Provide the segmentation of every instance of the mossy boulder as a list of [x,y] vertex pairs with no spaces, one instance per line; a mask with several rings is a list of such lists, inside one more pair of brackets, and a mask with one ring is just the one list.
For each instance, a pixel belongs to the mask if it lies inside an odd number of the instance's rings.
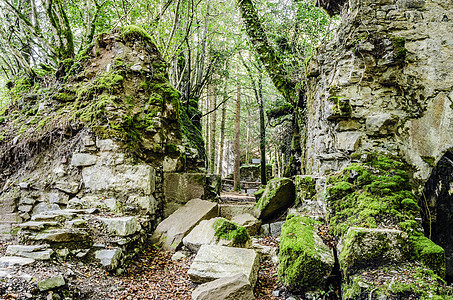
[[315,196],[316,192],[316,179],[310,176],[304,175],[296,175],[294,179],[296,194],[295,204],[297,205],[301,203],[305,200],[311,199]]
[[354,273],[371,265],[376,266],[385,265],[391,263],[398,263],[403,262],[409,258],[410,252],[410,243],[408,239],[408,235],[403,231],[394,229],[385,229],[352,227],[348,231],[346,235],[342,238],[338,246],[339,258],[340,267],[346,277]]
[[260,199],[257,203],[255,207],[255,216],[260,219],[267,220],[271,219],[279,215],[283,211],[289,207],[294,204],[295,198],[295,186],[292,180],[288,178],[276,178],[269,181]]
[[314,291],[325,288],[326,278],[331,274],[335,262],[332,250],[324,243],[317,233],[317,228],[321,223],[306,217],[290,215],[282,228],[279,256],[279,261],[278,274],[281,281],[293,291]]

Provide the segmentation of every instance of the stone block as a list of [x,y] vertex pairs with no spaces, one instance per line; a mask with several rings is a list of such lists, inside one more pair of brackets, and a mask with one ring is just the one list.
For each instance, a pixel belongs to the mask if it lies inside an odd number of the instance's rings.
[[203,197],[205,192],[206,178],[205,173],[165,173],[163,185],[164,195],[166,202],[164,210],[164,217],[168,216],[190,200]]
[[96,141],[96,145],[99,149],[101,151],[116,151],[120,148],[119,147],[113,140],[109,139],[97,139]]
[[382,135],[386,135],[393,134],[396,130],[398,124],[399,118],[398,116],[393,114],[387,113],[377,114],[366,117],[366,130],[367,134],[371,136]]
[[28,258],[32,258],[38,260],[50,260],[51,257],[54,252],[52,249],[44,249],[48,246],[46,245],[34,245],[30,246],[18,245],[9,245],[6,251],[6,255],[11,256],[18,256]]
[[253,203],[249,203],[245,204],[241,203],[242,204],[221,204],[219,205],[220,211],[220,216],[225,218],[227,219],[231,219],[237,216],[247,213],[253,215],[254,211],[254,208],[255,204]]
[[192,199],[184,206],[180,208],[160,223],[157,227],[151,238],[151,242],[159,246],[162,246],[165,250],[174,251],[182,245],[182,240],[194,227],[202,221],[213,218],[218,216],[218,207],[216,203],[211,202],[198,199]]
[[35,260],[31,258],[27,258],[15,256],[2,256],[4,257],[0,257],[0,268],[6,268],[10,267],[19,266],[29,265],[35,262]]
[[336,139],[337,147],[338,150],[351,151],[355,151],[359,148],[361,140],[362,134],[363,133],[357,132],[352,132],[346,131],[348,132],[341,132],[337,133]]
[[60,210],[60,208],[58,204],[52,203],[42,202],[38,204],[33,208],[33,215],[37,215],[42,213],[51,211]]
[[250,214],[249,213],[245,213],[234,217],[230,220],[233,222],[245,227],[249,235],[252,236],[257,234],[261,226],[261,221],[256,218]]
[[124,236],[128,236],[134,234],[139,231],[141,227],[137,218],[133,216],[128,217],[106,218],[99,218],[100,221],[105,225],[108,232],[115,235]]
[[95,155],[84,153],[74,153],[71,160],[71,165],[74,166],[79,167],[83,167],[90,166],[96,164],[98,157]]
[[224,300],[253,300],[255,299],[252,288],[247,278],[244,274],[239,274],[229,277],[225,277],[217,279],[211,282],[205,283],[197,287],[192,293],[192,300],[217,300],[221,299]]
[[351,227],[346,234],[340,241],[338,245],[339,261],[340,267],[346,277],[363,268],[366,268],[372,262],[374,266],[380,266],[389,263],[400,263],[408,258],[410,247],[407,234],[401,230],[391,229],[365,228],[355,227]]
[[[183,244],[194,253],[198,252],[199,248],[203,245],[217,245],[228,246],[243,247],[247,248],[251,243],[247,234],[243,235],[244,241],[236,242],[233,236],[234,234],[238,233],[237,229],[237,225],[223,218],[219,217],[201,221],[198,225],[193,228],[187,236],[183,238]],[[225,222],[230,223],[225,227],[223,227],[223,233],[228,235],[228,231],[232,233],[232,235],[230,238],[220,238],[216,236],[216,227],[216,222],[223,222],[218,225],[223,224]]]
[[18,227],[27,230],[33,230],[37,231],[45,229],[50,227],[54,227],[58,226],[58,222],[50,221],[29,221],[24,223],[16,225]]
[[262,196],[255,206],[255,211],[254,215],[260,219],[267,220],[277,216],[290,206],[294,204],[295,200],[295,186],[292,180],[288,178],[276,178],[269,181]]
[[121,265],[122,251],[121,249],[117,248],[115,249],[109,249],[99,250],[95,252],[95,258],[99,261],[102,266],[108,270],[113,270],[117,268],[117,267]]
[[53,276],[53,277],[42,280],[37,283],[38,287],[41,292],[50,290],[64,286],[66,283],[64,277],[61,275],[56,275],[58,276]]
[[74,180],[74,178],[66,178],[66,180],[61,180],[56,182],[54,186],[57,189],[66,193],[71,194],[77,194],[79,190],[79,187],[80,185],[78,181]]
[[30,238],[34,240],[52,243],[80,242],[90,242],[91,239],[88,233],[82,230],[74,229],[51,229],[53,230],[48,230],[40,233]]
[[202,245],[199,250],[188,272],[190,279],[195,282],[200,283],[208,282],[220,278],[233,276],[240,273],[245,274],[252,288],[254,286],[257,278],[257,274],[259,266],[259,257],[255,251],[250,249],[228,247],[213,245]]
[[279,267],[278,272],[280,280],[291,290],[295,290],[312,291],[325,288],[326,279],[332,272],[335,262],[333,251],[324,243],[317,233],[317,227],[320,223],[306,217],[292,215],[288,217],[286,222],[283,226],[282,230],[279,255]]

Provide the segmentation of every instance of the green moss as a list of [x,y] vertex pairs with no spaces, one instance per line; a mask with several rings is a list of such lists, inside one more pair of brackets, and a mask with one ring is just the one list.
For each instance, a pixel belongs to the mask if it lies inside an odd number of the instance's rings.
[[248,234],[246,229],[242,226],[236,224],[236,223],[229,221],[225,219],[219,219],[215,221],[213,226],[215,230],[215,238],[227,240],[232,240],[234,245],[245,245],[250,238]]
[[256,200],[259,201],[259,200],[263,194],[265,190],[264,188],[261,188],[257,190],[254,194]]
[[109,90],[111,89],[119,83],[123,81],[123,76],[115,72],[106,72],[96,79],[95,84],[98,90]]
[[134,40],[138,39],[142,39],[147,41],[152,42],[152,37],[142,28],[138,26],[132,25],[131,25],[124,27],[122,30],[122,38],[126,41]]
[[70,102],[74,100],[75,99],[74,95],[73,95],[66,93],[58,93],[53,96],[54,99],[60,102]]
[[331,254],[326,253],[330,251],[324,244],[320,245],[316,245],[314,237],[317,233],[315,227],[322,224],[307,217],[300,216],[289,215],[285,223],[282,228],[279,256],[279,264],[278,273],[280,280],[292,290],[301,291],[309,291],[324,288],[327,273],[330,273],[329,268],[321,258]]
[[336,94],[332,94],[328,99],[328,101],[332,102],[334,105],[332,110],[334,115],[340,117],[347,117],[351,116],[352,110],[349,99],[342,97],[337,96]]
[[391,37],[391,41],[392,39],[394,49],[393,56],[395,60],[404,60],[406,56],[407,52],[407,50],[405,47],[405,42],[406,42],[405,38],[401,37]]

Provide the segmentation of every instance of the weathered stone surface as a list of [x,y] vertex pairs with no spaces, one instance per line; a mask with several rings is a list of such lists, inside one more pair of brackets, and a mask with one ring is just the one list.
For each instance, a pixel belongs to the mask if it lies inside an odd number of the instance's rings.
[[278,274],[283,283],[293,290],[311,291],[324,288],[325,287],[326,279],[332,271],[335,263],[333,252],[322,240],[317,233],[316,227],[318,223],[309,218],[300,216],[289,216],[285,224],[283,225],[280,245],[279,258],[279,265]]
[[109,270],[113,270],[117,268],[121,263],[122,254],[122,250],[118,248],[114,249],[109,249],[99,250],[95,252],[95,257],[100,263],[103,267]]
[[66,178],[66,180],[62,181],[57,181],[54,186],[55,186],[55,188],[66,193],[70,194],[74,194],[78,193],[80,184],[77,180],[76,182],[73,178]]
[[115,167],[95,165],[83,168],[82,175],[85,187],[93,191],[104,191],[108,190],[113,191],[125,191],[142,190],[147,196],[155,191],[155,171],[153,167],[149,165],[123,165],[115,166]]
[[4,257],[0,257],[0,267],[3,268],[11,267],[16,266],[20,266],[27,265],[31,264],[35,262],[35,260],[31,258],[27,258],[15,256],[2,256]]
[[115,235],[124,236],[128,236],[134,234],[139,231],[141,227],[137,218],[132,216],[130,217],[105,218],[99,218],[100,221],[103,222],[109,232]]
[[[395,132],[398,121],[398,116],[388,113],[379,114],[368,116],[366,119],[366,129],[368,135],[385,135],[390,134]],[[357,149],[352,149],[355,150]]]
[[253,203],[249,203],[245,204],[241,203],[240,205],[236,204],[228,204],[222,203],[219,205],[220,211],[220,216],[225,218],[227,219],[231,219],[239,215],[241,215],[246,213],[251,214],[253,215],[254,211],[254,208],[255,204]]
[[246,213],[234,217],[230,220],[246,228],[249,235],[252,236],[257,234],[261,225],[261,221],[256,218],[250,214]]
[[277,237],[281,235],[282,227],[284,225],[285,221],[277,221],[279,222],[274,222],[269,224],[269,234],[274,237]]
[[17,256],[36,259],[37,260],[50,260],[51,256],[52,255],[54,251],[51,249],[44,249],[48,246],[46,245],[34,245],[30,246],[20,245],[9,245],[7,249],[5,254],[9,256]]
[[99,149],[101,151],[116,151],[120,148],[119,147],[113,140],[109,139],[98,139],[100,138],[96,139],[96,145]]
[[363,133],[357,132],[341,132],[337,134],[337,149],[347,151],[355,151],[359,148],[361,140],[362,134]]
[[157,227],[151,238],[151,242],[162,247],[167,250],[174,251],[182,245],[182,240],[193,228],[203,220],[211,219],[218,216],[218,207],[216,203],[211,202],[198,199],[192,199],[184,206],[180,208],[167,218],[160,223]]
[[53,203],[51,203],[41,202],[33,208],[33,215],[42,214],[40,213],[56,210],[60,210],[60,208],[57,204]]
[[223,277],[207,283],[205,283],[196,288],[192,293],[192,300],[251,300],[255,299],[252,288],[248,279],[244,274],[239,274],[229,277]]
[[202,283],[211,281],[219,278],[228,277],[241,273],[246,275],[251,285],[254,286],[257,278],[257,274],[259,266],[259,258],[256,252],[250,249],[236,248],[213,245],[202,245],[199,250],[188,272],[189,276],[192,281]]
[[294,203],[295,199],[295,188],[294,184],[292,180],[288,178],[276,178],[269,181],[267,185],[263,194],[258,202],[255,207],[255,216],[261,219],[267,220],[278,215],[284,210]]
[[339,260],[340,266],[345,275],[351,274],[369,265],[371,260],[374,266],[383,265],[389,263],[398,263],[407,259],[410,251],[409,246],[408,237],[406,233],[400,230],[392,229],[379,229],[351,227],[348,231],[344,238],[341,239],[338,245]]
[[53,243],[72,242],[83,242],[90,241],[91,239],[88,233],[85,231],[77,229],[54,229],[50,230],[44,231],[30,238],[37,241],[49,242]]
[[260,256],[261,261],[264,260],[269,260],[273,262],[273,263],[277,265],[278,263],[278,247],[268,246],[260,244],[256,238],[252,238],[252,242],[251,249],[255,250]]
[[168,216],[190,200],[203,197],[205,192],[206,175],[202,173],[164,173],[164,196],[166,200],[164,211],[164,217]]
[[62,275],[59,275],[52,277],[38,282],[37,284],[40,291],[46,291],[64,286],[66,283],[64,278]]
[[250,241],[245,241],[237,244],[232,236],[230,239],[219,238],[215,236],[216,230],[215,228],[216,222],[229,222],[225,219],[219,217],[201,221],[198,225],[193,228],[187,236],[183,238],[183,244],[194,253],[198,252],[199,248],[203,245],[215,245],[228,246],[243,247],[247,248],[251,243]]
[[95,164],[98,158],[96,155],[89,154],[85,153],[74,153],[71,160],[71,165],[74,166],[81,167],[90,166]]

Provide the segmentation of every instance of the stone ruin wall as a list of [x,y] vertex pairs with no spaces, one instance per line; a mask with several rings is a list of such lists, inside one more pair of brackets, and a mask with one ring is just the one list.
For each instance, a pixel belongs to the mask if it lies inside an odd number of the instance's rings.
[[414,168],[413,179],[420,193],[433,168],[446,151],[453,147],[453,21],[453,0],[351,0],[345,4],[338,31],[333,39],[312,59],[307,67],[307,74],[309,78],[307,134],[305,152],[305,173],[321,177],[336,172],[351,162],[350,154],[363,151],[373,152],[381,151],[402,156]]

